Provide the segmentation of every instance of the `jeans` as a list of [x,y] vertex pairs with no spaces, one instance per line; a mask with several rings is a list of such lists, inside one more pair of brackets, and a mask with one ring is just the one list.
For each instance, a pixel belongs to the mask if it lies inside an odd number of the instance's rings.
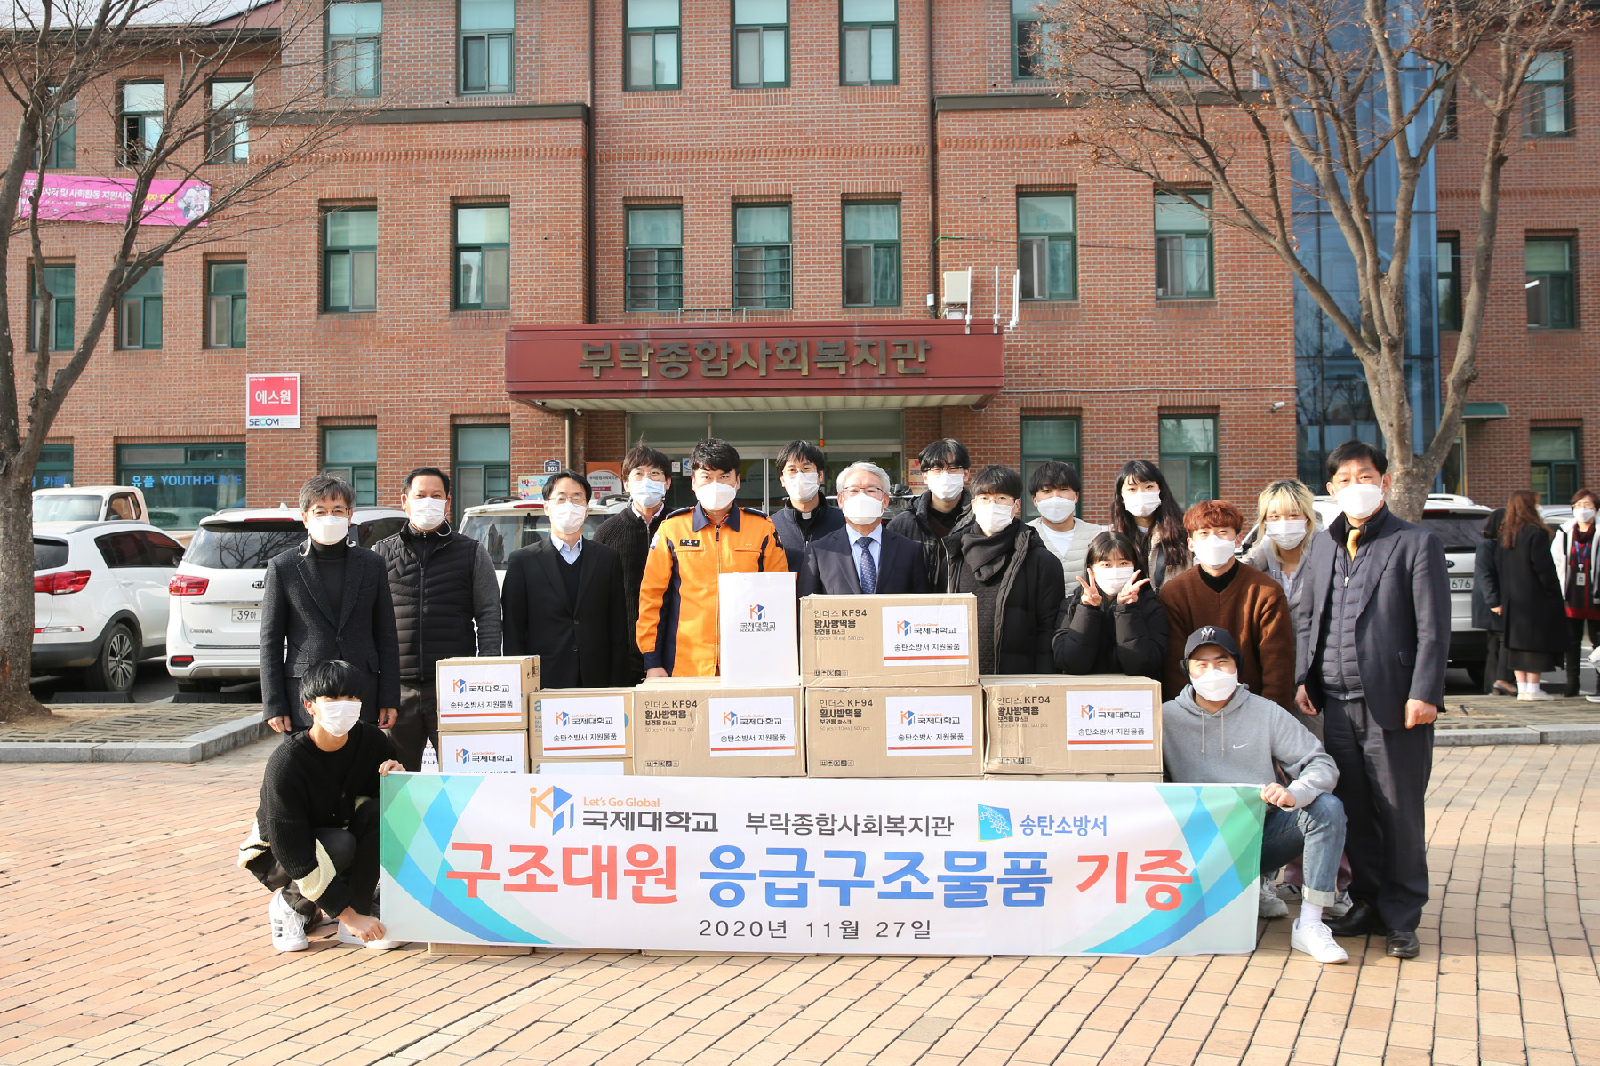
[[413,683],[402,681],[401,698],[395,725],[387,732],[397,754],[397,758],[408,772],[420,772],[425,743],[431,742],[437,755],[439,748],[437,712],[437,694],[435,685],[432,680]]
[[[362,915],[376,916],[376,893],[380,864],[378,802],[374,798],[357,807],[347,828],[323,828],[312,831],[334,867],[337,880],[342,880],[348,885],[352,908]],[[314,918],[319,905],[300,893],[298,886],[269,850],[251,860],[247,867],[268,889],[275,891],[282,889],[285,900],[304,918]]]
[[1310,805],[1288,809],[1270,806],[1266,812],[1261,855],[1262,874],[1268,874],[1297,857],[1302,857],[1303,899],[1312,905],[1325,906],[1333,904],[1337,896],[1336,882],[1345,839],[1346,821],[1343,805],[1332,794],[1319,794]]

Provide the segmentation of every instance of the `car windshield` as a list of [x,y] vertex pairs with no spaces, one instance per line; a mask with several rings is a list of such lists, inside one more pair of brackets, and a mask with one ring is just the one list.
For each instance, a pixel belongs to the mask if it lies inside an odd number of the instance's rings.
[[304,525],[297,519],[271,519],[252,521],[217,522],[203,524],[194,535],[185,556],[185,561],[198,566],[216,569],[263,569],[271,559],[302,544],[306,536]]
[[1451,552],[1473,552],[1482,538],[1482,529],[1488,514],[1434,513],[1425,513],[1420,524],[1422,528],[1437,535],[1443,543],[1444,551]]
[[[510,552],[532,545],[540,539],[549,535],[549,521],[541,510],[522,514],[482,515],[469,515],[464,520],[460,531],[484,544],[497,569],[505,569]],[[608,516],[604,514],[592,513],[585,520],[583,535],[588,540]]]
[[67,564],[70,548],[66,542],[48,539],[34,538],[34,549],[35,571],[56,569]]
[[36,495],[34,499],[34,522],[91,522],[100,520],[102,497],[95,495]]
[[357,523],[357,538],[360,546],[370,548],[376,543],[400,531],[406,524],[405,517],[387,517]]

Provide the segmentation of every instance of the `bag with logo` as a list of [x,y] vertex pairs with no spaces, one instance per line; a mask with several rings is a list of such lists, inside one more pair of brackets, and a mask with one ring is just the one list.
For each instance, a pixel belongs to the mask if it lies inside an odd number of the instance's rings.
[[795,573],[724,573],[719,575],[719,627],[721,675],[725,683],[740,685],[767,685],[791,683],[799,675]]

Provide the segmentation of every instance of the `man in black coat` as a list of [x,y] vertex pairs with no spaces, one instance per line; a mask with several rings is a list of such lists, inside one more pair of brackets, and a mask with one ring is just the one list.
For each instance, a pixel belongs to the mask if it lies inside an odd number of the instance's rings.
[[372,549],[385,560],[395,612],[400,650],[401,694],[397,720],[389,735],[405,770],[420,771],[425,742],[439,750],[435,677],[437,662],[444,658],[501,655],[500,591],[493,563],[484,544],[453,530],[447,518],[450,505],[450,477],[435,467],[413,469],[404,482],[401,505],[410,518],[403,530],[375,544]]
[[889,523],[889,530],[916,542],[922,551],[927,581],[930,588],[943,592],[947,583],[946,537],[966,531],[972,526],[971,497],[965,486],[971,460],[967,450],[959,441],[948,438],[928,444],[919,455],[919,467],[929,488]]
[[787,557],[789,571],[798,573],[802,565],[806,547],[815,540],[844,528],[845,520],[839,509],[829,504],[824,492],[826,459],[821,449],[811,441],[797,440],[785,446],[775,459],[787,497],[786,504],[770,516]]
[[271,728],[280,733],[305,730],[312,724],[299,699],[299,678],[314,664],[335,659],[350,663],[363,673],[361,719],[387,729],[394,725],[400,698],[399,645],[386,565],[380,555],[346,541],[356,494],[347,481],[321,473],[303,484],[298,502],[310,536],[300,549],[276,556],[267,565],[262,604],[260,667],[264,717]]
[[608,546],[582,537],[591,491],[587,478],[565,469],[553,475],[545,487],[545,510],[550,522],[550,538],[510,554],[502,591],[505,654],[540,656],[540,688],[600,688],[630,685],[628,648],[632,640],[620,555]]
[[797,580],[797,595],[889,594],[926,593],[930,591],[920,551],[915,543],[886,529],[881,518],[892,486],[888,473],[870,462],[857,462],[840,473],[836,488],[845,527],[818,537],[805,545]]
[[[640,590],[651,543],[667,511],[664,501],[670,484],[671,461],[665,453],[645,445],[642,441],[629,450],[623,461],[622,477],[630,499],[629,507],[607,518],[595,531],[592,541],[612,548],[619,554],[623,569],[625,596],[630,619],[628,632],[633,633],[637,620]],[[636,684],[644,679],[643,657],[632,637],[628,641],[628,677],[624,684]]]
[[1328,489],[1345,513],[1311,540],[1304,563],[1306,584],[1297,613],[1299,678],[1296,702],[1303,714],[1325,713],[1325,746],[1341,771],[1335,794],[1345,806],[1348,822],[1346,852],[1353,870],[1351,911],[1329,923],[1336,935],[1387,934],[1388,955],[1413,959],[1420,949],[1415,931],[1428,896],[1424,796],[1431,771],[1434,721],[1443,697],[1451,627],[1449,589],[1442,544],[1435,535],[1396,517],[1382,502],[1391,485],[1384,453],[1362,441],[1349,441],[1333,450],[1327,462]]

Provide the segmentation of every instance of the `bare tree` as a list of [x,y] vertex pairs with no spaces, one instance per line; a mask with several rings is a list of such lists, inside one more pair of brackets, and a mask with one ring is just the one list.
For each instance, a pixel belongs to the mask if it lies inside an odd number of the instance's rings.
[[[8,221],[6,241],[0,245],[0,277],[7,278],[26,261],[29,307],[12,307],[10,286],[0,288],[0,721],[49,714],[29,692],[33,612],[32,488],[35,468],[52,424],[94,354],[123,296],[152,268],[174,252],[278,226],[287,221],[269,203],[279,192],[307,178],[356,116],[350,108],[325,106],[319,4],[246,6],[217,0],[13,0],[11,16],[0,38],[0,103],[18,112],[16,144],[0,179],[0,216]],[[90,216],[65,210],[47,193],[44,166],[80,117],[97,107],[111,117],[119,136],[116,152],[77,154],[76,174],[103,178],[93,186],[110,201],[92,215],[114,238],[108,260],[94,267],[98,285],[71,350],[53,351],[56,295],[46,283],[48,229]],[[137,125],[122,125],[118,79],[159,69],[165,85],[158,116]],[[317,45],[302,50],[316,61],[289,63],[293,42],[309,33]],[[202,167],[219,152],[228,152],[229,167]],[[226,93],[216,92],[212,79],[229,78]]]
[[[1363,369],[1394,477],[1391,505],[1403,518],[1416,519],[1456,437],[1469,387],[1477,377],[1477,352],[1495,248],[1502,172],[1519,141],[1525,109],[1531,125],[1552,102],[1522,95],[1539,53],[1559,47],[1593,24],[1594,11],[1564,0],[1043,0],[1036,59],[1081,118],[1073,138],[1087,146],[1095,162],[1143,176],[1215,222],[1248,233],[1276,254],[1344,337]],[[1478,220],[1457,348],[1445,376],[1440,424],[1421,454],[1412,449],[1414,417],[1405,371],[1408,330],[1406,296],[1417,191],[1438,141],[1454,136],[1479,158]],[[1296,238],[1295,216],[1314,200],[1331,215],[1354,263],[1357,300],[1343,301]],[[1209,185],[1210,197],[1194,195],[1199,184]]]

